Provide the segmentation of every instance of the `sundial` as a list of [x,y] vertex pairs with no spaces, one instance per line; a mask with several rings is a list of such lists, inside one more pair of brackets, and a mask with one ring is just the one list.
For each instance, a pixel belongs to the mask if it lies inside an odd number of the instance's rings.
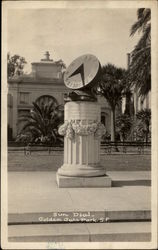
[[74,60],[69,66],[66,71],[64,75],[64,82],[66,86],[67,87],[74,91],[68,95],[68,100],[71,99],[86,101],[96,101],[96,99],[92,93],[91,94],[91,89],[92,87],[96,82],[100,72],[101,67],[99,61],[95,56],[90,54],[86,54],[79,57]]
[[[94,187],[101,186],[106,187],[111,185],[111,179],[106,174],[105,168],[101,165],[99,147],[101,137],[105,131],[104,125],[100,123],[101,111],[101,107],[94,93],[95,86],[100,80],[101,66],[99,60],[93,55],[87,54],[79,57],[72,62],[67,69],[64,75],[64,82],[66,86],[71,92],[64,94],[64,99],[65,103],[64,108],[64,124],[59,129],[58,133],[64,137],[64,164],[58,169],[57,176],[57,182],[59,187]],[[79,157],[74,157],[74,154]],[[93,181],[96,176],[95,182]],[[100,175],[102,179],[99,179]]]

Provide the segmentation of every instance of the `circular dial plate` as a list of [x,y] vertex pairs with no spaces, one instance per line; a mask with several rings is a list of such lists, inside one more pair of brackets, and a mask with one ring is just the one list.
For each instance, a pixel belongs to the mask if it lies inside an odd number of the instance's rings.
[[72,62],[67,69],[64,75],[64,82],[67,87],[71,89],[78,89],[83,88],[92,82],[93,80],[96,76],[99,70],[100,66],[100,64],[98,60],[95,56],[90,54],[86,54],[79,57]]

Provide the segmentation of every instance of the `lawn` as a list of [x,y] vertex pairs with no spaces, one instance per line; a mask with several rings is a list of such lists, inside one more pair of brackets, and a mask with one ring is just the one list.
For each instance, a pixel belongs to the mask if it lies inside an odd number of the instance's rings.
[[[26,156],[25,156],[23,152],[10,151],[8,154],[8,170],[11,171],[56,171],[63,163],[63,152],[53,152],[49,155],[48,156],[48,152],[33,152],[32,155]],[[101,164],[105,166],[107,171],[140,171],[151,170],[151,155],[149,154],[140,155],[120,154],[113,154],[109,155],[105,154],[106,155],[101,155],[101,159],[100,160]]]

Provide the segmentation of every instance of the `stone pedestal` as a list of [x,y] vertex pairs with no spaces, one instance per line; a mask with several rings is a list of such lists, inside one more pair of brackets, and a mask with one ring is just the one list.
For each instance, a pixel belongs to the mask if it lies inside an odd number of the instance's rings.
[[[88,186],[92,187],[99,186],[111,186],[111,182],[110,178],[106,175],[106,171],[104,167],[100,165],[100,140],[97,136],[95,132],[93,132],[95,125],[100,122],[100,105],[96,102],[69,102],[65,104],[65,124],[70,122],[75,130],[71,131],[68,127],[69,133],[74,135],[70,138],[66,133],[64,140],[64,164],[58,169],[57,176],[57,182],[59,187],[79,187]],[[102,178],[98,178],[100,175]],[[72,132],[76,131],[74,134]]]

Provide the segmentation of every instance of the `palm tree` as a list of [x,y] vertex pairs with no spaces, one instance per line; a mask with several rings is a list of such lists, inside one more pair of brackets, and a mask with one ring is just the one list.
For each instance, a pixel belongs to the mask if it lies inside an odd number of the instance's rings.
[[112,64],[108,64],[102,67],[102,76],[97,88],[99,94],[100,94],[105,97],[107,101],[111,108],[111,141],[115,141],[115,115],[116,107],[120,105],[122,98],[122,94],[123,90],[125,87],[125,80],[126,70],[121,68],[118,68]]
[[131,85],[135,85],[136,86],[139,93],[139,95],[146,96],[151,89],[151,25],[150,21],[151,17],[151,13],[150,9],[143,8],[139,8],[137,12],[137,21],[132,25],[131,29],[130,36],[133,36],[136,32],[140,32],[143,34],[142,35],[134,49],[131,54],[131,60],[129,73],[130,77]]
[[30,112],[29,114],[24,115],[19,118],[19,121],[23,121],[24,123],[20,132],[20,134],[24,135],[25,134],[30,134],[32,138],[33,141],[41,140],[39,141],[43,142],[52,142],[52,141],[56,142],[57,138],[59,136],[57,131],[60,124],[64,123],[63,122],[64,113],[62,105],[60,105],[56,106],[54,102],[49,102],[51,103],[41,105],[41,106],[36,103],[33,103],[33,108]]

